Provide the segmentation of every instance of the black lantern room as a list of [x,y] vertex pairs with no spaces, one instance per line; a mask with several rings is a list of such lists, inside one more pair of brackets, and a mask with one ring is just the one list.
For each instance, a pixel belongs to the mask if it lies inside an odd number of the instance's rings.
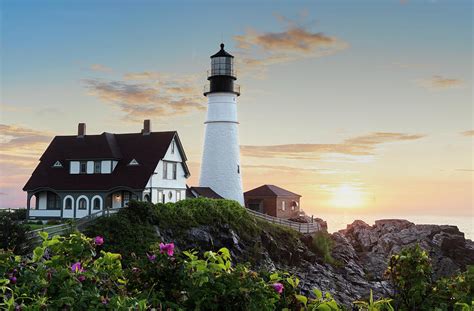
[[237,79],[234,70],[234,56],[233,56],[224,50],[224,46],[223,42],[220,46],[220,51],[210,57],[211,59],[211,69],[208,73],[209,84],[205,88],[204,93],[205,97],[207,94],[221,92],[233,93],[239,96],[240,94],[240,87],[233,82]]

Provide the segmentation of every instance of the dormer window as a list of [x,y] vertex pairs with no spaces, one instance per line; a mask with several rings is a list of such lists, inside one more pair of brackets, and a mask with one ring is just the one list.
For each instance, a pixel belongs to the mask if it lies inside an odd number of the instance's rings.
[[80,172],[78,173],[82,174],[86,174],[87,172],[87,162],[85,161],[80,161]]
[[60,161],[56,161],[53,165],[54,168],[62,168],[63,166],[61,162]]
[[94,174],[100,174],[101,172],[101,161],[95,161],[94,164]]
[[135,166],[139,165],[138,161],[136,159],[132,159],[128,165],[131,166]]

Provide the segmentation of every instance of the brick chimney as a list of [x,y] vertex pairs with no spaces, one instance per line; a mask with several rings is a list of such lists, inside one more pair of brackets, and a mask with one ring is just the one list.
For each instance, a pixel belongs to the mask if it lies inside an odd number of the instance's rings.
[[79,138],[83,138],[86,134],[86,124],[84,123],[79,123],[78,126],[78,133],[77,137]]
[[150,135],[151,131],[151,125],[150,120],[144,120],[144,122],[142,132],[143,135]]

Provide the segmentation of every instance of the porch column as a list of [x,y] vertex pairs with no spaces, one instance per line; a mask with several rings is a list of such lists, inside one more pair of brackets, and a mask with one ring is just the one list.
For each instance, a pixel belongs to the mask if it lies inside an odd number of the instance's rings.
[[31,193],[29,192],[27,192],[27,218],[26,216],[27,220],[29,220],[30,214],[30,207]]

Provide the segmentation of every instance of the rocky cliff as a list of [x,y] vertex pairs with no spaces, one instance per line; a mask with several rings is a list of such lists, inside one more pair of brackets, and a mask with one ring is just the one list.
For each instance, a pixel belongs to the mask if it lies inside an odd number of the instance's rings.
[[277,233],[264,229],[259,236],[250,241],[241,238],[237,232],[227,225],[211,225],[195,227],[188,230],[177,239],[172,230],[161,230],[156,226],[157,234],[164,240],[175,241],[178,247],[184,249],[205,249],[225,247],[230,249],[233,256],[237,261],[252,262],[254,268],[286,270],[300,277],[303,289],[309,290],[315,287],[330,292],[342,303],[348,302],[368,296],[371,288],[376,296],[388,296],[393,289],[383,276],[389,257],[403,248],[417,243],[429,253],[433,263],[434,278],[451,275],[465,269],[466,265],[474,264],[474,242],[465,238],[456,226],[417,225],[405,220],[378,220],[373,227],[359,220],[348,225],[346,229],[330,235],[333,242],[332,257],[336,260],[336,264],[328,264],[316,253],[312,250],[312,235],[298,235],[292,240],[285,236],[285,231]]

